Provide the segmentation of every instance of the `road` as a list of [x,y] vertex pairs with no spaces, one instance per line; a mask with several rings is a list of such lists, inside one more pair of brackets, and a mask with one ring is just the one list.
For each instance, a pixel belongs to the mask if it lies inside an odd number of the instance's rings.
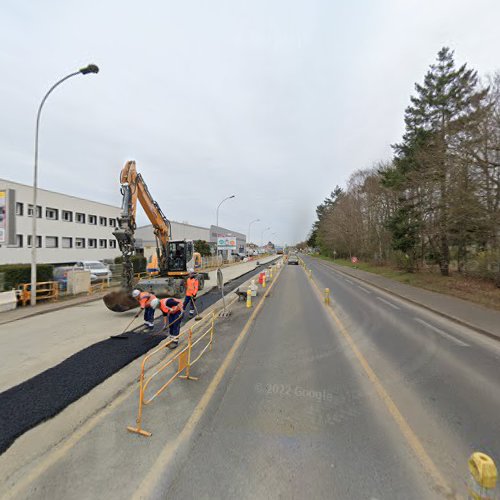
[[[129,434],[124,430],[136,417],[136,390],[129,390],[66,438],[29,473],[21,469],[9,477],[22,481],[11,498],[229,498],[276,498],[403,499],[466,498],[467,459],[472,451],[480,450],[500,461],[500,397],[500,343],[339,273],[323,262],[306,258],[314,279],[310,280],[300,266],[285,266],[257,314],[238,303],[230,319],[218,322],[215,348],[197,368],[198,382],[177,381],[164,397],[145,411],[147,428],[153,431],[152,439]],[[75,418],[70,409],[42,425],[47,435],[58,432],[58,422]],[[324,306],[319,292],[328,287],[332,292],[332,307]],[[73,405],[77,413],[96,396],[93,391]],[[11,461],[25,448],[15,446],[4,456]],[[137,368],[122,370],[127,379],[135,377]]]
[[[167,494],[168,498],[357,498],[378,499],[443,498],[447,490],[465,497],[464,484],[467,477],[467,459],[472,451],[481,450],[499,459],[500,403],[499,344],[378,291],[345,278],[321,262],[306,259],[321,290],[328,287],[333,291],[333,307],[352,343],[348,342],[331,319],[302,269],[291,265],[284,269],[277,287],[258,319],[224,397],[213,419],[204,429]],[[366,362],[376,380],[369,376],[362,362]]]

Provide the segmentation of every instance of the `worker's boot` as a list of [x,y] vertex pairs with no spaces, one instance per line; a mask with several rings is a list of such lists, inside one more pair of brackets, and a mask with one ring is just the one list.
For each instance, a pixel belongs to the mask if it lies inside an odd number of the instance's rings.
[[170,335],[169,337],[170,341],[169,346],[170,349],[175,349],[177,346],[178,348],[178,336],[174,336]]

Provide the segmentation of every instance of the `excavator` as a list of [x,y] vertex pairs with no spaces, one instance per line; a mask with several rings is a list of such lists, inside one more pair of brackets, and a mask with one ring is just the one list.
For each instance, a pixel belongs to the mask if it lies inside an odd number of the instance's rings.
[[[127,161],[120,174],[122,201],[121,214],[117,221],[117,226],[113,234],[117,240],[123,259],[122,283],[121,290],[108,293],[103,299],[106,306],[114,312],[123,312],[134,308],[138,306],[137,300],[130,296],[133,288],[149,291],[160,297],[170,296],[182,297],[185,290],[185,283],[191,269],[196,270],[199,283],[199,289],[203,289],[205,279],[208,279],[208,274],[199,271],[201,267],[201,255],[194,251],[194,244],[192,240],[171,241],[171,222],[166,218],[157,202],[153,199],[141,174],[136,171],[136,161]],[[133,264],[131,258],[136,253],[135,238],[137,200],[140,203],[152,225],[156,241],[156,254],[153,258],[158,271],[155,275],[138,281],[134,280]]]

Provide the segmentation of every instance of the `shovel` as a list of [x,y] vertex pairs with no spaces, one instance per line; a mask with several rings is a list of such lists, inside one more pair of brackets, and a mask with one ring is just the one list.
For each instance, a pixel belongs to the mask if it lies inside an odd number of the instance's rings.
[[129,329],[133,322],[137,319],[140,314],[142,310],[139,310],[137,313],[128,324],[125,328],[121,334],[115,335],[110,336],[110,338],[119,339],[128,339],[128,337],[124,336],[123,336],[128,329]]

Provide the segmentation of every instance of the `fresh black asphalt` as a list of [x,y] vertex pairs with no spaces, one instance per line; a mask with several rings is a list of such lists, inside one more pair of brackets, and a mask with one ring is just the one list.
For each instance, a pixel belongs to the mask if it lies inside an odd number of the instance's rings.
[[[125,366],[158,345],[167,335],[161,332],[161,323],[157,322],[155,329],[150,333],[143,333],[132,331],[126,333],[125,339],[110,338],[92,345],[76,353],[57,365],[5,391],[0,394],[0,454],[6,451],[13,443],[15,439],[42,422],[53,417]],[[195,302],[200,313],[221,298],[221,291],[214,287]],[[227,283],[224,288],[226,294],[234,290],[253,275],[258,274],[267,263]]]

